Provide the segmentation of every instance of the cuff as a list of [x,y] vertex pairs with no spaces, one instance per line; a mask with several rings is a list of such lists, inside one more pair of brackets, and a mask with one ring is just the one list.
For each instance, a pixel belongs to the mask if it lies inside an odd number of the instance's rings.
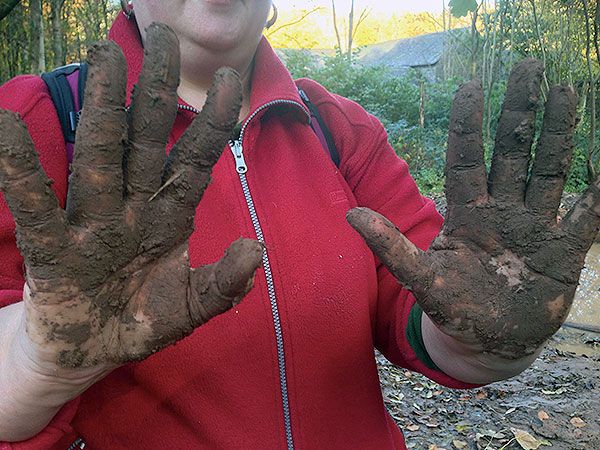
[[411,309],[408,320],[406,330],[406,337],[409,344],[413,350],[417,358],[430,369],[438,371],[441,371],[433,361],[427,351],[422,334],[422,320],[423,310],[416,302]]
[[18,290],[0,289],[0,308],[2,308],[13,304],[22,301],[23,297],[23,289]]
[[[399,344],[403,355],[403,358],[409,369],[420,373],[439,384],[454,389],[468,389],[481,387],[482,385],[467,383],[463,382],[452,377],[439,369],[431,359],[425,347],[423,340],[421,326],[421,319],[423,312],[419,305],[414,300],[414,296],[410,293],[413,303],[407,318],[405,315],[405,324],[398,323],[397,325],[403,326],[404,338]],[[400,336],[400,330],[398,330],[397,336]]]

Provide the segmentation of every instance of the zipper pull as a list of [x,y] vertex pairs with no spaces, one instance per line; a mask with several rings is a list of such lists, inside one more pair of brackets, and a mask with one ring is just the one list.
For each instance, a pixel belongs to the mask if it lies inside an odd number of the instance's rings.
[[229,143],[235,160],[236,166],[236,171],[240,174],[245,174],[247,171],[247,166],[243,154],[243,149],[242,144],[240,140],[236,140]]

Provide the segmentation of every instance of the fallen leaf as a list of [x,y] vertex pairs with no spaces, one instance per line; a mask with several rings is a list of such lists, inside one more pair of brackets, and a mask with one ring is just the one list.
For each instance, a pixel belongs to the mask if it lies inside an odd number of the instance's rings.
[[571,424],[577,428],[582,428],[586,426],[587,425],[581,418],[577,417],[573,417],[570,421]]
[[467,448],[468,443],[464,441],[458,440],[453,440],[453,446],[457,449],[462,449]]
[[548,420],[550,417],[547,412],[543,411],[545,410],[540,410],[537,415],[538,415],[538,418],[543,421]]
[[505,436],[501,433],[503,432],[498,432],[494,430],[486,430],[488,431],[483,431],[480,433],[479,434],[484,437],[490,437],[496,439],[503,439]]
[[460,432],[461,433],[466,432],[470,429],[471,425],[462,423],[464,424],[457,424],[455,427],[456,431]]
[[554,390],[546,390],[542,389],[542,393],[548,395],[558,395],[562,394],[567,391],[566,390],[566,389],[562,387],[558,389],[553,391]]
[[394,397],[390,396],[387,397],[386,401],[397,404],[402,403],[403,398],[404,400],[405,395],[401,393],[397,394],[396,393]]
[[431,419],[425,423],[426,426],[430,428],[434,428],[439,427],[439,422],[435,419]]
[[475,396],[477,400],[481,400],[487,398],[487,393],[484,391],[478,391]]
[[418,431],[420,428],[420,426],[415,424],[411,424],[411,425],[406,426],[406,429],[413,432]]
[[537,450],[542,444],[542,442],[538,440],[526,431],[518,429],[511,428],[512,432],[520,446],[525,450]]

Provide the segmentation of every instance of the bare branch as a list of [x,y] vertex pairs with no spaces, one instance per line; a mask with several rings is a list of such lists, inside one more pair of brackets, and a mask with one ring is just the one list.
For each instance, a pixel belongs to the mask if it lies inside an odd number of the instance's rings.
[[333,20],[334,28],[337,40],[339,51],[342,52],[342,50],[343,52],[341,39],[338,26],[337,23],[337,15],[336,11],[335,0],[332,0],[332,8]]
[[353,36],[355,36],[359,28],[364,21],[368,17],[372,10],[371,8],[365,8],[361,13],[355,27],[354,26]]
[[308,17],[314,13],[319,11],[323,9],[323,7],[316,7],[309,11],[306,11],[298,18],[290,22],[285,23],[276,28],[272,30],[267,31],[266,35],[269,37],[275,34],[279,31],[286,28],[297,24],[302,22]]

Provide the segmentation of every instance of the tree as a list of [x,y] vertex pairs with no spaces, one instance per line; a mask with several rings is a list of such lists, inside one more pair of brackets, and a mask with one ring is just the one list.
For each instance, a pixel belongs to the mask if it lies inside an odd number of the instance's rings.
[[[594,72],[592,57],[592,48],[596,48],[596,63],[598,63],[598,19],[600,6],[598,3],[592,20],[588,0],[582,0],[582,4],[584,9],[586,36],[586,61],[588,72],[589,81],[590,115],[590,127],[588,145],[587,160],[588,180],[591,184],[596,178],[597,174],[593,161],[595,155],[597,151],[596,146],[596,87],[598,79]],[[594,33],[592,33],[592,27],[589,23],[594,20]]]
[[345,54],[348,60],[352,59],[354,40],[355,35],[362,24],[369,14],[369,9],[363,9],[355,23],[355,0],[351,0],[350,9],[348,15],[348,25],[345,33],[347,37],[345,42],[342,44],[340,29],[338,23],[337,11],[336,7],[335,0],[332,0],[332,8],[333,24],[338,46],[339,52]]
[[29,4],[30,10],[30,41],[31,63],[31,71],[38,74],[43,73],[46,67],[45,60],[44,22],[42,12],[42,0],[30,0]]
[[463,17],[467,15],[471,12],[471,13],[478,9],[479,6],[477,0],[449,0],[449,4],[452,15],[456,17]]
[[[11,12],[0,23],[0,84],[12,77],[24,73],[39,73],[50,68],[60,66],[68,62],[78,62],[85,59],[86,49],[93,43],[106,37],[108,29],[119,9],[118,3],[111,0],[69,0],[24,0],[13,5]],[[0,0],[0,12],[4,9],[13,0]]]
[[62,29],[62,12],[65,0],[51,0],[50,6],[51,8],[51,24],[53,48],[53,65],[57,67],[65,64],[65,58],[63,42],[64,39]]

